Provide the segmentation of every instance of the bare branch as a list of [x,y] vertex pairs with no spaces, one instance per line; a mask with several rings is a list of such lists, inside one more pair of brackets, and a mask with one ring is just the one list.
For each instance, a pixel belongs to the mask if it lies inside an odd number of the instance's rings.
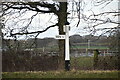
[[11,31],[11,36],[18,35],[30,34],[41,33],[42,33],[53,27],[57,26],[59,24],[57,23],[54,25],[52,25],[41,31],[30,32],[22,33],[12,33]]
[[[20,9],[18,10],[27,9],[33,11],[35,11],[45,13],[53,13],[57,14],[57,10],[55,6],[56,5],[46,3],[34,2],[30,2],[24,3],[20,2],[22,3],[13,2],[9,2],[14,5],[10,6],[12,5],[8,5],[8,3],[3,3],[2,5],[6,6],[8,8],[4,9],[7,10],[11,8],[14,9]],[[42,10],[37,7],[37,6],[42,7],[50,9],[48,10]]]
[[103,23],[107,23],[107,22],[116,24],[120,24],[119,22],[115,22],[109,19],[109,18],[105,21],[106,20],[96,19],[89,19],[91,20],[98,21],[102,21]]
[[36,14],[32,15],[32,17],[30,19],[29,23],[26,25],[22,31],[19,32],[21,32],[25,31],[29,26],[32,22],[34,17],[39,13],[37,12]]

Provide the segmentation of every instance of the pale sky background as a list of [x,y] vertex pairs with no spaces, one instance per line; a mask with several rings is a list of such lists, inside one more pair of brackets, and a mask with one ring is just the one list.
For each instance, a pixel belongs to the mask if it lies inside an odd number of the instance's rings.
[[[52,25],[52,24],[57,22],[57,17],[55,15],[51,14],[40,14],[34,18],[33,21],[28,30],[31,31],[37,31],[45,29],[45,27],[50,26],[48,25]],[[91,2],[91,0],[83,0],[85,1],[85,5],[81,7],[85,8],[84,9],[84,10],[80,12],[84,14],[87,16],[91,15],[93,10],[93,12],[96,14],[98,14],[102,12],[106,12],[111,11],[118,10],[118,0],[115,0],[111,3],[106,6],[107,7],[101,8],[105,5],[103,3],[101,6],[97,6],[95,7]],[[17,18],[14,17],[17,15],[18,15],[18,14],[10,16],[6,17],[11,19],[9,20],[8,21],[6,25],[7,28],[8,26],[11,30],[13,28],[15,29],[16,27],[16,31],[14,32],[17,32],[18,25],[19,27],[19,28],[26,25],[27,23],[27,21],[23,21],[20,19],[28,18],[32,15],[36,13],[30,11],[25,14],[23,14],[23,17]],[[84,22],[86,21],[81,20],[80,25],[77,27],[75,26],[78,20],[79,19],[68,19],[68,20],[70,23],[71,30],[69,31],[70,35],[79,34],[83,36],[83,35],[87,35],[91,33],[86,29],[85,30],[82,28],[87,27],[87,24]],[[50,37],[54,37],[54,39],[57,34],[58,36],[58,28],[57,26],[53,28],[51,28],[47,31],[43,33],[42,33],[37,37],[39,38]],[[111,24],[104,24],[106,25],[98,26],[98,28],[109,26],[107,27],[112,27],[117,25]],[[110,18],[115,20],[113,21],[117,21],[118,18],[113,18],[112,16],[108,15],[101,18],[104,19],[105,19],[109,17]],[[68,10],[69,12],[72,8],[71,4],[69,4]],[[20,36],[22,37],[18,37],[21,39],[25,38],[25,36]],[[101,32],[100,30],[97,34],[96,32],[96,35],[100,34]],[[16,26],[15,23],[16,22],[19,21],[17,24]],[[3,31],[6,32],[8,30],[9,32],[9,29]],[[75,13],[73,17],[76,17],[76,15]],[[71,17],[71,14],[68,16]],[[91,12],[90,10],[91,10],[92,10]]]

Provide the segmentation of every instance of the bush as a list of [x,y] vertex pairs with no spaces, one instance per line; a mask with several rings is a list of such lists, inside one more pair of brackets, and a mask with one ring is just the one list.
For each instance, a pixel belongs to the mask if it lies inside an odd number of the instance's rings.
[[2,68],[3,66],[2,70],[3,72],[7,72],[22,71],[41,71],[52,70],[56,70],[58,65],[58,59],[57,61],[58,57],[56,56],[32,56],[30,52],[15,53],[3,52],[2,59]]

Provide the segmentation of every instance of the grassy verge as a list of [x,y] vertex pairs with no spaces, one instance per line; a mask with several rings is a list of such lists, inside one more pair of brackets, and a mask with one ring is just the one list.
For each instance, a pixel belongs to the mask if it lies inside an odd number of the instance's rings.
[[65,71],[51,71],[41,72],[43,71],[35,72],[3,72],[2,75],[3,78],[118,78],[118,72],[120,71],[103,71],[97,70],[99,71],[91,70],[93,71],[85,70],[87,71],[80,70],[78,71],[72,70],[67,72]]

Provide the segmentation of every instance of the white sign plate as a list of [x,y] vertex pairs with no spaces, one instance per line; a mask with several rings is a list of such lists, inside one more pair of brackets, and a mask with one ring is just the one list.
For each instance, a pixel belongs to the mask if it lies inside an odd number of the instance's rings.
[[58,39],[65,39],[65,35],[56,35],[55,38]]

